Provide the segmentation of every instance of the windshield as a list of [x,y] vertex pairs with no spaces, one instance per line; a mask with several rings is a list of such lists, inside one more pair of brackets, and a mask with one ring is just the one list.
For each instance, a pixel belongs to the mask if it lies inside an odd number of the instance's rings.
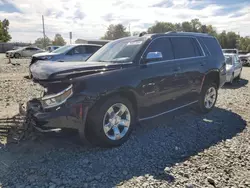
[[60,47],[53,51],[51,52],[56,53],[64,53],[68,51],[68,50],[72,48],[72,45],[67,45]]
[[132,37],[128,37],[128,38],[119,39],[109,43],[104,46],[89,58],[87,61],[108,62],[122,63],[127,62],[132,62],[134,58],[146,40],[145,38]]
[[226,62],[226,64],[231,65],[233,65],[233,56],[225,56]]

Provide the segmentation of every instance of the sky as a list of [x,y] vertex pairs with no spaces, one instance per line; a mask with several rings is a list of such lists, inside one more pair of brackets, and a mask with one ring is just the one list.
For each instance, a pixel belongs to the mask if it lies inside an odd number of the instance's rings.
[[13,42],[32,42],[36,39],[43,36],[42,31],[42,15],[44,15],[45,23],[45,31],[47,36],[52,40],[55,34],[60,33],[69,43],[69,32],[72,31],[73,35],[73,43],[77,38],[86,39],[97,39],[103,36],[109,25],[114,24],[122,23],[126,28],[132,32],[137,31],[145,31],[157,21],[179,23],[185,21],[189,21],[197,17],[203,24],[211,24],[216,27],[217,31],[220,32],[224,30],[238,32],[243,36],[250,36],[250,0],[0,0],[0,20],[7,18],[10,22],[10,32]]

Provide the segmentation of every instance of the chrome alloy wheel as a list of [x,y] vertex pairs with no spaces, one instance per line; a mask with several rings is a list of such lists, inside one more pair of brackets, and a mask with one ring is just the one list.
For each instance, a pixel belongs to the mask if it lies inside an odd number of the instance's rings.
[[131,123],[131,116],[129,110],[124,104],[120,103],[115,103],[117,104],[112,105],[107,111],[104,116],[103,123],[103,129],[105,134],[109,139],[114,140],[118,140],[124,137],[128,131]]
[[210,87],[207,91],[205,95],[204,102],[205,107],[208,109],[212,108],[215,103],[216,99],[216,91],[215,87]]

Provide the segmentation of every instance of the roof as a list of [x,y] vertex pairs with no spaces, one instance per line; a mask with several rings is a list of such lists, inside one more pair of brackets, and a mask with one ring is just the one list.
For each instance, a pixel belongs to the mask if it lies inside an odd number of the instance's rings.
[[167,36],[165,35],[170,36],[189,36],[204,37],[214,37],[206,33],[202,33],[190,32],[176,32],[172,31],[172,32],[161,33],[147,34],[143,36],[147,36],[155,38],[153,37]]
[[103,45],[95,44],[84,43],[80,44],[82,43],[78,43],[76,44],[70,44],[68,45],[75,46],[81,45],[88,46],[98,46],[98,47]]

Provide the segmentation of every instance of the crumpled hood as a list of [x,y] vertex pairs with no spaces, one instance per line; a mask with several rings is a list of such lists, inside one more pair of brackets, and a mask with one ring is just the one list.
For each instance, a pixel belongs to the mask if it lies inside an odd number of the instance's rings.
[[[59,62],[43,61],[39,61],[36,63],[31,65],[30,70],[35,80],[54,80],[61,79],[72,76],[75,74],[80,74],[78,73],[85,74],[92,74],[100,72],[104,72],[110,70],[121,68],[122,64],[117,63],[101,62]],[[131,63],[124,63],[126,64],[130,64],[131,66]]]

